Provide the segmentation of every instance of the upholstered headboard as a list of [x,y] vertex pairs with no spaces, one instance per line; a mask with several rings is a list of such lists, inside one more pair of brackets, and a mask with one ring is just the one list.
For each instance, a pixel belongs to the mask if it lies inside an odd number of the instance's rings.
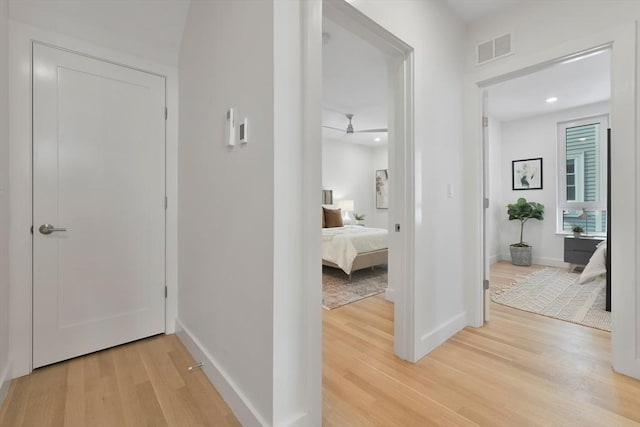
[[332,190],[322,190],[322,204],[325,205],[329,205],[333,204],[333,199]]

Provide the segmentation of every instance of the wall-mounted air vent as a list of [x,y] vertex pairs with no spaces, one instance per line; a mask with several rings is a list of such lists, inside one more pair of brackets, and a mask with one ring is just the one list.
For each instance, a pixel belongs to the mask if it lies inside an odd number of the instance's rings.
[[477,49],[477,64],[482,64],[514,53],[513,44],[513,33],[509,33],[491,40],[478,44]]

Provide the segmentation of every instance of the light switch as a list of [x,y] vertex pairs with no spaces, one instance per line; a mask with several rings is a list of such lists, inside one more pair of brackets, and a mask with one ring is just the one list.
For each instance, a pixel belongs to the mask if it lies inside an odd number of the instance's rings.
[[447,194],[448,198],[453,199],[453,184],[449,183],[448,185],[447,183]]

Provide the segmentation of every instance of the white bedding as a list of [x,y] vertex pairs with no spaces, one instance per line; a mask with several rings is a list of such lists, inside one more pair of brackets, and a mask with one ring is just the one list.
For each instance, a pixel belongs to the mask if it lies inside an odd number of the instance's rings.
[[597,248],[591,257],[587,265],[584,269],[579,279],[579,283],[582,284],[586,283],[598,277],[606,274],[606,251],[607,246],[606,241],[604,241],[598,245]]
[[346,273],[350,275],[354,259],[359,254],[388,248],[387,237],[388,233],[386,229],[370,228],[354,225],[348,225],[343,227],[327,228],[323,228],[323,241],[322,256],[323,260],[329,261],[339,266]]

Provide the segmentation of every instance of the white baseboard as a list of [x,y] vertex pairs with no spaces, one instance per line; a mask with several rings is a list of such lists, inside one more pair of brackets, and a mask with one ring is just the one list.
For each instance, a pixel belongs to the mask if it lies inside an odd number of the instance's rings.
[[9,361],[4,368],[2,372],[0,372],[0,407],[1,407],[8,393],[11,381],[10,374],[11,368],[11,364]]
[[420,340],[416,349],[416,356],[414,361],[416,362],[439,346],[465,327],[467,325],[466,312],[462,312],[449,320],[435,329],[423,335]]
[[[532,256],[532,263],[542,265],[561,268],[569,268],[570,264],[564,262],[562,259],[547,257]],[[507,261],[511,261],[511,257],[509,253],[502,253],[502,260]]]
[[309,414],[305,412],[305,413],[294,414],[292,417],[286,420],[282,421],[278,424],[281,427],[299,427],[306,426],[310,425],[308,419]]
[[213,357],[204,349],[200,343],[187,328],[185,328],[180,319],[176,319],[176,334],[191,354],[195,360],[204,362],[202,368],[204,372],[228,405],[243,426],[268,426],[269,424],[259,413],[230,377],[219,365]]
[[501,254],[494,254],[489,257],[489,261],[490,265],[494,264],[502,259],[503,258],[499,255]]
[[393,303],[395,302],[395,290],[391,288],[387,288],[385,292],[385,299]]
[[534,256],[531,261],[535,264],[545,265],[548,266],[562,268],[568,268],[570,264],[566,263],[561,259],[552,258],[546,257],[538,257]]

